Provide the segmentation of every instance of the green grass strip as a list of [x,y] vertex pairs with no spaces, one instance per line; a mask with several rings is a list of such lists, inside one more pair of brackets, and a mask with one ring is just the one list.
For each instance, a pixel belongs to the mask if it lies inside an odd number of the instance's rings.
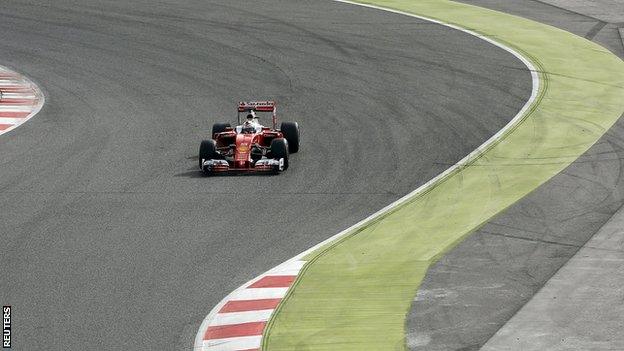
[[468,5],[442,0],[380,0],[364,2],[432,18],[469,29],[494,39],[520,52],[541,70],[542,89],[539,100],[522,121],[499,141],[468,165],[451,174],[426,192],[422,193],[380,218],[307,256],[309,261],[296,283],[269,322],[263,341],[263,350],[275,351],[282,350],[405,350],[405,317],[418,288],[429,266],[477,228],[561,171],[594,144],[624,112],[624,62],[605,49],[589,41],[559,29],[518,17]]

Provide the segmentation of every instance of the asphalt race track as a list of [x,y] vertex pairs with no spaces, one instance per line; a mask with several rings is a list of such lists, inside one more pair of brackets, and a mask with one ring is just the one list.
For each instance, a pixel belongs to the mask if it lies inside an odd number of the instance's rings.
[[[524,66],[509,53],[459,31],[394,14],[327,1],[131,1],[30,1],[4,0],[0,9],[0,64],[24,73],[40,85],[46,96],[46,105],[34,119],[0,138],[0,237],[2,241],[0,301],[13,306],[13,344],[15,349],[73,350],[78,349],[190,349],[198,325],[215,303],[245,281],[351,225],[417,187],[465,156],[506,124],[528,99],[532,82]],[[283,120],[298,120],[302,129],[302,148],[291,160],[291,169],[279,176],[202,177],[196,167],[197,147],[214,122],[233,120],[238,99],[277,99]]]

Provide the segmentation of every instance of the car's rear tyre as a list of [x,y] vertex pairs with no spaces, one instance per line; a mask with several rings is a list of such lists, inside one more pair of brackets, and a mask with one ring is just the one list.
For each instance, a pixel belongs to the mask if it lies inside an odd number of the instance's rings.
[[271,157],[278,160],[282,158],[284,159],[284,170],[288,169],[288,156],[289,158],[288,144],[287,140],[283,138],[276,138],[271,141],[270,150]]
[[198,159],[199,157],[199,165],[200,169],[203,169],[203,160],[215,159],[217,155],[216,152],[216,142],[213,140],[203,140],[200,145]]
[[282,122],[280,129],[285,138],[288,142],[289,152],[294,153],[298,152],[300,143],[300,134],[299,130],[298,123],[294,122]]
[[214,139],[215,135],[215,134],[224,132],[227,128],[231,128],[231,127],[230,123],[214,123],[212,129],[212,136]]

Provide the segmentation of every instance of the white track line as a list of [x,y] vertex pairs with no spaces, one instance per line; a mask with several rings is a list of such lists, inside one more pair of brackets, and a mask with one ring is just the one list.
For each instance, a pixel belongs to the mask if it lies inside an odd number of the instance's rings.
[[[488,37],[462,27],[426,17],[405,12],[371,5],[342,0],[331,0],[337,2],[384,11],[416,18],[449,27],[484,40],[510,53],[520,60],[529,69],[532,79],[532,90],[530,98],[512,120],[488,140],[458,162],[423,185],[368,217],[305,251],[265,273],[251,280],[228,295],[218,304],[214,307],[201,324],[195,339],[195,348],[205,350],[215,350],[205,347],[208,343],[202,339],[208,327],[220,309],[237,294],[247,286],[270,272],[288,267],[303,267],[306,262],[302,258],[323,246],[331,242],[338,240],[355,229],[363,226],[372,220],[395,208],[410,199],[428,190],[456,170],[466,165],[504,136],[506,132],[520,122],[537,98],[540,86],[540,80],[535,66],[526,58],[513,49]],[[229,350],[243,350],[234,348]],[[261,340],[257,347],[261,344]]]

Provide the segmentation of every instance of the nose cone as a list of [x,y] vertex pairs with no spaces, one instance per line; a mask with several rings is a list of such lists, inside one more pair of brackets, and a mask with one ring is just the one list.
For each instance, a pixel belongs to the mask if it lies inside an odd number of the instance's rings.
[[253,141],[253,134],[238,134],[236,138],[236,148],[234,158],[236,168],[242,168],[247,166],[250,159],[251,148]]

